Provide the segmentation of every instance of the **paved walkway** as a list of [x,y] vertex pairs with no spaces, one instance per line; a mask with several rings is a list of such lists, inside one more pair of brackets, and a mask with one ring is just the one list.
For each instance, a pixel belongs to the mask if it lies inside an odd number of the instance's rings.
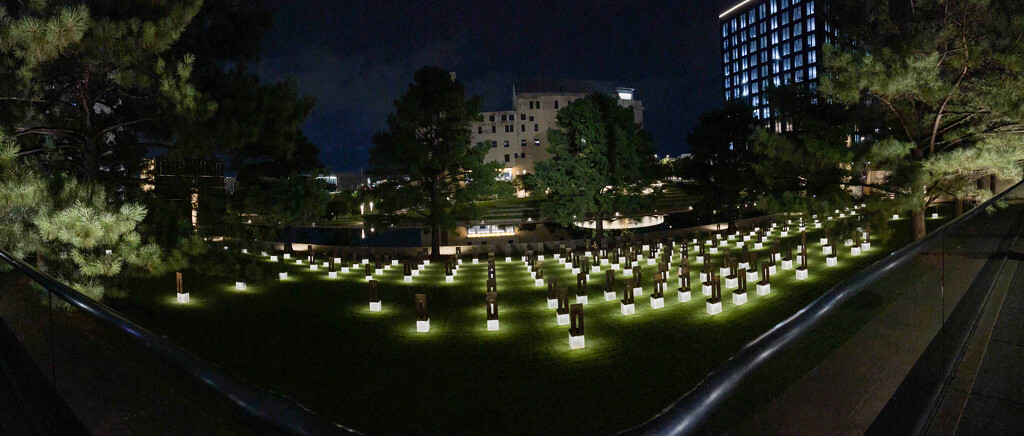
[[1024,254],[1024,243],[1018,243],[1008,254],[1014,265],[1004,287],[997,289],[992,298],[951,386],[945,394],[942,406],[929,431],[930,435],[1024,434]]
[[[1005,289],[1009,279],[1024,263],[1004,255],[1007,249],[1006,228],[1020,211],[1001,216],[1000,223],[990,222],[992,229],[969,229],[941,246],[936,244],[871,287],[871,291],[894,295],[894,301],[810,372],[739,429],[736,434],[850,435],[865,434],[932,341],[957,302],[970,290],[974,295],[979,288]],[[966,403],[958,434],[1008,434],[1024,430],[1024,274],[1022,270],[1013,282],[1016,297],[1008,297],[992,340],[974,388],[964,390]],[[956,411],[946,411],[943,416],[960,416]],[[1000,426],[991,430],[973,425]],[[945,276],[939,275],[944,261]]]

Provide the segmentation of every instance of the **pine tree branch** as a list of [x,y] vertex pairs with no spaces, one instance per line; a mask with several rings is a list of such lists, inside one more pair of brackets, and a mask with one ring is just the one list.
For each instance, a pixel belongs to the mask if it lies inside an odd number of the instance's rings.
[[120,123],[109,126],[99,131],[92,136],[97,137],[101,136],[106,133],[119,128],[150,121],[156,120],[156,117],[145,117],[147,118],[136,119],[136,120]]
[[56,128],[38,127],[34,127],[17,132],[12,135],[12,137],[18,137],[30,134],[47,135],[60,136],[79,142],[83,142],[84,138],[80,133],[69,130]]

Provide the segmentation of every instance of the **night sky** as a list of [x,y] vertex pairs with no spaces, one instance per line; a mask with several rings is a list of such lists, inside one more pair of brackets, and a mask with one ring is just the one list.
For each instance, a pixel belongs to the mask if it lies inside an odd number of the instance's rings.
[[635,89],[645,106],[645,127],[650,131],[660,153],[678,154],[686,151],[686,137],[701,113],[722,103],[717,16],[739,0],[629,1],[594,0],[580,1],[498,1],[490,0],[432,1],[270,0],[276,12],[275,27],[265,36],[263,55],[257,70],[264,80],[294,79],[303,93],[317,98],[317,104],[303,131],[321,149],[321,159],[335,171],[353,171],[365,167],[372,135],[383,128],[393,103],[406,89],[415,71],[423,65],[438,65],[455,72],[470,93],[481,96],[484,110],[510,110],[513,80],[536,78],[604,80]]

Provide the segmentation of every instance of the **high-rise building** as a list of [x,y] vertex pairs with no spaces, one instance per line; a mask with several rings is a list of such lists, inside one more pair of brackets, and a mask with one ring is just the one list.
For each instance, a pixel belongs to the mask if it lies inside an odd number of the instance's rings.
[[779,132],[790,129],[773,112],[766,92],[769,87],[802,84],[813,90],[818,86],[823,45],[832,41],[833,29],[824,19],[819,3],[814,0],[745,0],[726,10],[719,16],[721,37],[724,98],[726,102],[742,100],[754,108],[754,116]]
[[514,106],[511,110],[482,112],[482,121],[473,123],[471,143],[487,142],[492,146],[484,160],[504,163],[503,177],[509,180],[515,176],[533,171],[535,163],[549,158],[547,130],[556,127],[556,116],[559,109],[577,99],[592,93],[599,93],[618,97],[620,105],[633,109],[635,122],[643,124],[643,106],[641,101],[634,99],[634,89],[613,86],[612,82],[575,80],[530,80],[513,83],[513,98]]

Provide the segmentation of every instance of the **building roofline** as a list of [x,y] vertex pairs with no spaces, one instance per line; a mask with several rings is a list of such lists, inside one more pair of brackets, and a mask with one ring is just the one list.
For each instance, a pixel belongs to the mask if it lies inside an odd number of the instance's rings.
[[720,14],[719,17],[720,19],[740,8],[753,0],[744,0],[739,3],[728,9]]

